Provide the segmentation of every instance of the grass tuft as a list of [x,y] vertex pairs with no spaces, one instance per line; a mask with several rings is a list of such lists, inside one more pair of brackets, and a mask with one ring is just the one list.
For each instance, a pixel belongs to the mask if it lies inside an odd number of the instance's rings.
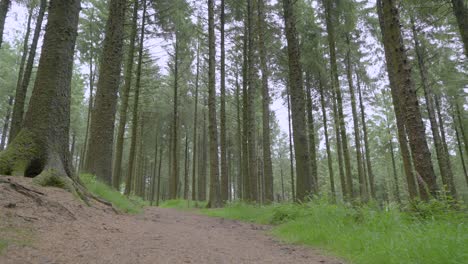
[[103,183],[98,181],[95,176],[88,174],[81,174],[80,177],[81,180],[87,189],[93,194],[105,200],[110,202],[117,208],[122,211],[126,213],[135,214],[141,213],[143,208],[147,203],[140,198],[134,197],[127,197],[107,185]]
[[418,205],[417,212],[411,211],[402,212],[397,208],[388,208],[384,210],[369,206],[353,207],[342,205],[330,204],[323,201],[315,201],[304,204],[275,204],[267,206],[258,206],[239,203],[235,203],[221,209],[203,209],[202,213],[212,216],[221,217],[265,224],[273,224],[277,226],[271,231],[273,235],[287,242],[305,244],[324,249],[331,254],[347,259],[351,263],[368,264],[372,263],[389,264],[404,263],[444,263],[448,264],[467,263],[468,257],[468,229],[467,222],[468,218],[466,212],[448,209],[438,204],[432,205]]

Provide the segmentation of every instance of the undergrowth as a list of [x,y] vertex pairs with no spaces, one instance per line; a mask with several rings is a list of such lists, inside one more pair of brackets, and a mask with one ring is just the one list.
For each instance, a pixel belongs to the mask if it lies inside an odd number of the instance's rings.
[[344,205],[330,204],[324,200],[317,200],[303,204],[275,204],[267,206],[257,206],[240,203],[231,204],[221,209],[206,209],[200,210],[206,215],[240,220],[264,224],[271,224],[276,225],[271,232],[275,236],[287,242],[310,245],[323,249],[331,254],[344,258],[350,262],[364,264],[425,263],[468,263],[468,236],[467,213],[462,209],[454,210],[443,202],[435,201],[428,203],[417,203],[411,204],[401,209],[396,206],[389,206],[383,209],[370,206],[353,207]]
[[81,174],[80,177],[81,180],[87,189],[93,194],[100,198],[112,203],[114,207],[118,209],[123,212],[133,214],[137,214],[142,212],[143,207],[148,204],[140,198],[136,197],[127,197],[110,187],[103,183],[98,181],[95,176],[88,174]]
[[181,209],[198,208],[202,208],[206,207],[207,203],[208,202],[202,201],[203,202],[197,201],[190,201],[179,199],[175,199],[177,200],[169,200],[163,201],[160,205],[161,208],[172,208]]

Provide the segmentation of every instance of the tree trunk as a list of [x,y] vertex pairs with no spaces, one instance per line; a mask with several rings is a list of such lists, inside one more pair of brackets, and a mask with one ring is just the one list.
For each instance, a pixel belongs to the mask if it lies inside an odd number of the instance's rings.
[[129,37],[130,41],[126,60],[125,64],[124,83],[121,94],[121,103],[119,111],[119,121],[117,133],[115,156],[112,181],[112,184],[115,189],[119,188],[121,182],[122,166],[122,160],[124,144],[124,139],[125,129],[127,121],[129,98],[133,74],[134,57],[135,49],[135,41],[137,33],[138,19],[139,0],[135,0],[133,6],[132,26]]
[[401,204],[401,201],[399,188],[398,177],[396,169],[395,155],[394,152],[393,144],[391,134],[389,126],[388,128],[388,132],[390,136],[389,146],[391,157],[392,165],[393,175],[395,190],[395,197],[398,203]]
[[160,148],[159,153],[159,160],[157,176],[157,187],[156,202],[156,206],[159,206],[159,201],[161,194],[161,173],[162,163],[163,155],[162,157],[163,149],[163,144]]
[[3,41],[3,37],[4,27],[6,20],[7,14],[9,10],[11,4],[11,0],[0,0],[0,48],[1,48]]
[[287,89],[287,99],[288,119],[288,133],[289,143],[290,163],[290,168],[291,184],[291,188],[292,200],[295,201],[296,199],[295,187],[295,183],[294,156],[292,140],[292,126],[291,117],[290,96],[290,89],[288,84]]
[[[468,186],[468,171],[466,166],[464,157],[463,152],[462,143],[460,139],[460,134],[458,129],[457,123],[458,123],[454,111],[452,111],[453,127],[454,128],[456,137],[458,150],[459,151],[460,159],[462,166],[467,186]],[[459,125],[461,125],[462,124],[458,124]]]
[[454,175],[452,171],[452,166],[450,160],[450,156],[447,143],[445,131],[445,127],[444,122],[442,116],[440,103],[441,101],[439,96],[435,94],[434,98],[435,100],[436,111],[438,118],[439,125],[439,129],[441,133],[442,152],[444,160],[445,167],[447,170],[446,174],[448,183],[447,186],[450,193],[452,197],[456,199],[457,197],[457,193],[455,184],[454,179]]
[[350,156],[348,146],[348,142],[345,124],[343,109],[342,96],[340,87],[339,82],[337,64],[336,52],[335,27],[334,28],[335,18],[333,12],[335,8],[332,5],[332,0],[326,0],[325,4],[326,20],[326,25],[327,29],[330,54],[331,75],[332,79],[332,88],[335,92],[336,99],[337,109],[338,128],[340,133],[342,153],[344,158],[344,165],[346,173],[346,183],[345,187],[346,189],[346,193],[345,197],[349,199],[353,198],[353,191],[352,172],[350,160]]
[[[196,189],[196,181],[197,151],[198,151],[197,147],[197,143],[198,117],[198,102],[199,86],[200,64],[200,40],[198,37],[197,49],[197,53],[196,57],[197,57],[196,69],[195,92],[195,96],[194,103],[195,107],[194,112],[193,135],[193,150],[192,148],[193,153],[192,162],[193,162],[192,167],[192,200],[195,201],[197,196]],[[199,163],[198,166],[200,166]]]
[[189,200],[189,190],[190,192],[189,183],[189,150],[188,143],[189,145],[188,136],[188,131],[186,131],[185,140],[185,150],[184,169],[184,198],[185,200]]
[[[126,181],[124,194],[128,196],[132,189],[132,183],[134,176],[134,169],[136,150],[136,144],[138,125],[139,103],[139,99],[141,84],[142,63],[144,48],[145,27],[146,11],[146,0],[143,0],[143,16],[142,18],[140,35],[139,46],[138,62],[136,76],[136,81],[134,94],[132,128],[131,144],[130,148],[129,161],[128,172]],[[143,130],[142,132],[141,132],[143,137]]]
[[248,142],[249,134],[248,136],[249,126],[249,110],[248,81],[248,63],[249,65],[248,56],[248,27],[247,18],[245,18],[244,21],[243,52],[243,57],[242,76],[243,80],[242,89],[243,116],[242,121],[243,121],[242,140],[242,161],[243,165],[242,170],[243,194],[242,199],[248,201],[252,200],[251,194],[251,190],[249,174],[249,155]]
[[[23,116],[15,118],[15,110],[14,112],[15,105],[18,105],[17,100],[23,101],[23,108],[24,106],[24,98],[26,97],[26,93],[21,90],[22,86],[22,80],[24,75],[25,65],[27,59],[28,53],[28,47],[30,35],[32,19],[34,8],[30,6],[28,17],[27,26],[24,39],[22,54],[19,66],[19,71],[16,88],[15,93],[15,99],[14,103],[11,123],[10,128],[9,138],[8,142],[12,142],[18,133],[21,128],[23,120]],[[19,112],[17,111],[16,116]],[[21,94],[24,93],[24,95]]]
[[237,144],[238,156],[238,165],[237,186],[237,190],[238,198],[242,200],[244,196],[243,195],[243,181],[242,172],[244,168],[243,167],[243,157],[244,159],[243,150],[243,146],[244,138],[242,132],[241,109],[240,88],[238,72],[236,72],[236,95],[235,93],[236,99],[237,121],[237,140],[238,146]]
[[323,118],[324,132],[325,138],[325,142],[327,157],[329,176],[330,184],[330,188],[332,200],[332,202],[336,202],[336,194],[334,181],[333,162],[332,158],[330,145],[328,131],[327,115],[326,110],[325,100],[324,93],[324,89],[321,77],[319,75],[320,95],[321,107]]
[[468,6],[466,1],[462,0],[451,0],[453,9],[453,11],[457,20],[457,22],[459,29],[462,41],[464,45],[465,51],[465,56],[468,56]]
[[20,79],[22,83],[17,88],[16,92],[12,118],[12,124],[10,132],[10,140],[14,138],[21,127],[23,120],[25,104],[26,104],[26,96],[32,73],[36,52],[37,47],[40,35],[42,28],[42,24],[44,16],[47,6],[47,0],[41,0],[32,41],[29,51],[29,53],[24,73]]
[[[412,151],[413,159],[417,175],[421,198],[424,200],[428,200],[436,194],[437,188],[435,175],[431,159],[431,155],[428,147],[415,87],[411,78],[411,67],[407,58],[400,28],[399,11],[395,4],[395,0],[378,0],[379,14],[380,19],[389,75],[395,76],[395,78],[390,77],[390,85],[392,89],[397,91],[397,96],[403,100],[402,104],[404,116],[404,123],[408,133],[410,146]],[[397,115],[397,119],[402,117]]]
[[309,144],[309,148],[311,168],[311,177],[312,189],[316,195],[319,193],[318,176],[317,156],[316,137],[315,126],[314,122],[315,122],[313,115],[313,111],[312,90],[310,77],[310,73],[306,73],[306,83],[307,113],[308,128]]
[[71,180],[74,176],[69,149],[70,103],[74,48],[77,34],[80,6],[80,0],[51,0],[49,7],[49,14],[47,28],[44,38],[38,70],[31,99],[23,127],[8,148],[0,154],[0,174],[13,175],[23,175],[31,177],[37,176],[35,180],[38,184],[62,187],[73,191],[75,187]]
[[343,156],[342,143],[340,131],[339,117],[338,114],[337,105],[336,100],[335,91],[332,87],[331,95],[332,94],[331,98],[332,102],[335,132],[337,156],[338,162],[338,166],[340,178],[341,189],[343,198],[344,201],[349,200],[347,184],[347,179],[344,172]]
[[109,4],[109,16],[106,25],[106,29],[105,38],[103,44],[103,52],[101,58],[101,65],[99,68],[99,77],[91,121],[86,164],[84,170],[89,173],[96,175],[98,179],[111,186],[112,176],[112,163],[115,119],[118,96],[117,96],[120,80],[121,66],[123,51],[123,45],[125,14],[127,0],[111,0]]
[[178,145],[178,82],[179,74],[178,76],[179,52],[179,40],[178,33],[176,33],[175,45],[174,68],[174,88],[173,105],[172,140],[172,167],[170,176],[169,181],[169,193],[170,199],[177,199],[177,194],[179,178],[179,173],[178,160],[179,156]]
[[345,61],[346,59],[346,70],[351,101],[352,115],[353,119],[354,133],[355,145],[358,174],[359,185],[360,197],[362,201],[368,201],[368,193],[364,171],[363,166],[362,160],[361,145],[361,140],[359,124],[359,120],[357,112],[356,99],[352,74],[353,71],[351,61],[351,43],[349,33],[346,36],[347,51]]
[[270,124],[270,103],[269,86],[268,81],[269,75],[267,63],[267,52],[265,44],[266,26],[265,4],[263,0],[258,0],[258,34],[259,46],[260,62],[262,74],[262,120],[263,154],[264,167],[263,167],[265,182],[265,202],[269,203],[274,201],[273,186],[273,173],[271,155],[271,147]]
[[310,161],[309,152],[307,146],[307,136],[305,118],[305,104],[304,102],[305,96],[303,87],[302,72],[300,61],[300,53],[295,22],[294,3],[290,0],[283,0],[284,16],[286,37],[288,45],[289,69],[289,73],[291,96],[292,119],[293,129],[293,136],[296,161],[297,183],[297,190],[296,199],[299,201],[304,201],[311,191],[310,172]]
[[215,71],[216,55],[214,15],[214,0],[208,0],[208,9],[209,31],[209,60],[208,83],[208,97],[209,119],[209,136],[210,170],[210,190],[208,207],[213,208],[222,207],[222,201],[220,195],[219,173],[218,146],[217,120],[216,113],[216,86],[215,88],[216,75]]
[[[154,169],[152,175],[151,183],[150,200],[150,204],[152,207],[154,199],[155,195],[157,171],[158,150],[159,145],[158,136],[159,136],[158,132],[154,133],[156,134],[155,141],[156,141],[155,145],[154,160]],[[159,156],[159,159],[162,159],[162,156]],[[156,125],[156,132],[158,128]]]
[[450,163],[445,153],[436,119],[435,110],[432,91],[428,83],[427,74],[427,70],[424,57],[423,50],[419,41],[416,26],[413,18],[411,18],[413,39],[414,41],[417,58],[418,67],[425,98],[427,111],[429,119],[435,147],[437,159],[442,180],[444,186],[445,186],[452,190],[452,184],[450,180],[453,176]]
[[10,122],[11,108],[13,103],[14,97],[10,95],[8,101],[7,113],[6,114],[3,127],[1,140],[0,143],[0,151],[4,150],[6,143],[7,136],[9,128]]
[[260,198],[258,191],[258,168],[257,159],[256,118],[255,97],[256,99],[256,86],[255,82],[256,78],[255,52],[255,34],[257,29],[254,24],[254,20],[255,0],[247,0],[247,5],[248,49],[247,55],[248,59],[248,72],[247,76],[248,94],[248,124],[249,124],[247,132],[248,140],[248,164],[249,171],[248,176],[250,183],[250,200],[258,202]]
[[367,126],[365,114],[365,108],[363,102],[363,98],[361,88],[361,84],[360,80],[359,75],[360,74],[356,73],[357,79],[357,85],[361,115],[361,120],[363,128],[363,134],[365,153],[365,159],[367,167],[367,172],[369,181],[369,185],[370,195],[372,199],[376,199],[376,193],[374,180],[374,176],[372,167],[371,156],[371,151],[369,143],[368,136]]
[[[198,188],[197,193],[198,201],[206,201],[206,191],[207,157],[207,143],[208,145],[206,126],[207,128],[206,119],[206,112],[207,111],[203,110],[203,127],[202,138],[200,141],[200,147],[199,160],[198,164],[199,162],[198,184],[197,182]],[[205,104],[203,105],[206,105],[206,101],[205,99]]]
[[228,176],[227,159],[226,130],[226,66],[225,59],[226,55],[225,48],[225,0],[221,0],[221,10],[220,21],[221,49],[221,69],[220,76],[221,74],[220,93],[220,148],[221,170],[221,178],[220,193],[222,202],[225,203],[229,200],[229,189]]

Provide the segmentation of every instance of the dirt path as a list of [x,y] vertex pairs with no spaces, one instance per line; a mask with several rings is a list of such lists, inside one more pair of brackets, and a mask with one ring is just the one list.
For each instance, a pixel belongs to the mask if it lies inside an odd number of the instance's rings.
[[[134,216],[126,215],[117,215],[101,208],[91,208],[79,204],[68,194],[56,189],[47,192],[45,200],[53,205],[40,205],[38,210],[27,206],[30,198],[22,194],[16,195],[15,200],[7,202],[2,196],[7,188],[0,184],[0,216],[0,223],[0,239],[3,230],[7,230],[9,224],[11,228],[29,228],[34,237],[33,242],[25,245],[14,244],[8,247],[0,258],[0,263],[32,263],[36,264],[45,263],[183,263],[331,263],[337,264],[341,262],[308,248],[283,244],[268,236],[265,231],[269,227],[198,215],[193,212],[180,211],[173,209],[149,208],[141,215]],[[58,205],[53,202],[62,199]]]

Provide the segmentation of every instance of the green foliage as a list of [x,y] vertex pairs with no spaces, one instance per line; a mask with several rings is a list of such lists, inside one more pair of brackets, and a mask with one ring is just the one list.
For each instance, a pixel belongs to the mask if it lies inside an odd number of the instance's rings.
[[87,189],[93,194],[103,199],[112,203],[114,207],[126,213],[135,214],[141,213],[143,208],[147,204],[140,199],[130,198],[123,195],[119,192],[115,190],[103,183],[97,181],[95,176],[88,174],[81,174],[80,179]]
[[180,209],[199,208],[205,208],[207,204],[207,202],[205,201],[199,202],[201,201],[190,201],[179,199],[175,200],[168,200],[161,203],[160,207],[163,208],[173,208]]
[[342,205],[329,204],[321,201],[317,201],[301,205],[293,204],[276,204],[268,206],[256,206],[236,203],[222,209],[202,210],[207,215],[241,220],[265,224],[279,224],[272,230],[272,234],[288,242],[315,246],[342,257],[353,263],[462,263],[467,259],[466,246],[468,242],[468,226],[466,225],[467,215],[463,212],[447,209],[445,205],[431,203],[425,205],[418,203],[419,211],[433,216],[422,218],[413,212],[401,212],[397,209],[388,208],[384,210],[371,207],[349,207]]

